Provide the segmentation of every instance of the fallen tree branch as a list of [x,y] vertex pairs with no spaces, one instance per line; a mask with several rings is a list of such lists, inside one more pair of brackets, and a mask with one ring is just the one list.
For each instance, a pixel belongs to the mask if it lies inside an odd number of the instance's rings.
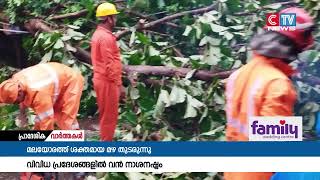
[[57,20],[69,18],[75,18],[83,16],[87,14],[88,12],[88,10],[84,9],[85,10],[81,10],[77,12],[71,13],[60,15],[53,16],[49,18],[47,19],[49,20]]
[[24,24],[24,26],[30,33],[34,34],[38,31],[45,32],[51,32],[54,30],[47,25],[40,19],[32,19],[28,21]]
[[184,44],[186,43],[176,43],[178,44],[174,44],[166,47],[160,50],[160,52],[162,52],[169,49],[174,48],[177,46]]
[[[142,74],[146,75],[161,76],[171,77],[175,76],[184,77],[193,69],[187,68],[175,68],[163,66],[157,66],[137,65],[125,65],[123,68],[124,71],[128,73],[132,73],[133,72]],[[214,73],[214,72],[203,70],[198,70],[194,73],[193,78],[200,80],[206,81],[210,81],[215,77],[222,79],[229,77],[229,76],[234,70],[227,71]]]
[[175,47],[172,48],[174,52],[177,57],[185,57],[181,52],[180,50]]
[[[193,69],[187,68],[175,68],[163,66],[158,66],[136,65],[124,65],[123,67],[123,71],[129,75],[129,76],[133,74],[140,74],[158,76],[164,76],[171,77],[175,76],[184,77]],[[193,76],[193,78],[205,81],[209,81],[213,79],[215,77],[223,79],[223,78],[227,78],[233,71],[234,70],[228,71],[215,73],[210,71],[201,70],[197,70]],[[32,19],[26,23],[25,24],[26,29],[32,33],[34,34],[38,31],[47,32],[52,32],[53,30],[39,19]],[[91,60],[90,53],[86,51],[79,47],[74,47],[76,48],[76,52],[72,52],[75,57],[79,60],[88,64],[91,64]],[[70,46],[72,46],[69,44],[65,44]]]
[[[59,20],[69,18],[77,18],[83,16],[85,16],[88,12],[88,10],[86,9],[84,9],[77,12],[70,13],[59,15],[53,16],[47,19],[50,20]],[[141,14],[141,13],[130,10],[126,10],[125,12],[129,14],[131,14],[137,16],[137,17],[149,20],[155,20],[155,19],[145,15]],[[163,23],[169,26],[174,28],[178,28],[179,26],[173,23],[169,22],[167,22]]]
[[[83,16],[87,14],[88,12],[88,10],[86,9],[82,9],[84,10],[81,10],[77,12],[70,13],[59,15],[54,16],[48,19],[51,20],[56,20],[68,18],[75,18]],[[126,0],[118,0],[114,1],[115,4],[120,3],[126,2]],[[98,4],[94,5],[95,9],[98,5],[96,5]]]
[[[182,12],[167,16],[163,18],[150,22],[146,24],[141,25],[141,23],[136,24],[133,28],[137,29],[138,30],[147,29],[156,25],[162,23],[176,19],[189,14],[195,15],[197,14],[201,14],[214,10],[217,4],[218,3],[215,3],[209,6],[198,9],[186,11]],[[125,36],[131,32],[131,28],[124,30],[117,33],[117,39],[119,39]]]
[[[123,65],[123,71],[129,75],[138,73],[139,74],[158,76],[163,76],[170,77],[177,76],[181,77],[185,77],[192,69],[188,68],[175,68],[163,66],[158,66],[138,65]],[[234,70],[227,71],[214,73],[214,72],[203,70],[199,70],[192,76],[196,79],[202,80],[205,81],[210,81],[215,77],[222,79],[229,77],[229,76]],[[81,60],[89,64],[91,64],[91,62],[90,53],[80,48],[77,48],[77,52],[74,53],[75,56]]]
[[215,3],[211,5],[210,6],[198,9],[187,11],[182,12],[171,15],[154,21],[149,23],[145,25],[144,24],[144,28],[149,28],[156,25],[157,24],[164,22],[170,21],[171,20],[176,19],[189,14],[195,15],[197,14],[201,14],[214,10],[216,6],[216,3]]
[[[145,15],[135,11],[129,10],[124,11],[129,14],[131,14],[140,18],[148,20],[155,20],[157,19],[153,18],[150,16]],[[175,28],[179,28],[180,27],[176,24],[169,22],[165,22],[163,23],[171,27]]]
[[164,37],[170,37],[170,35],[168,34],[160,33],[155,31],[147,30],[146,31],[146,32],[157,35]]

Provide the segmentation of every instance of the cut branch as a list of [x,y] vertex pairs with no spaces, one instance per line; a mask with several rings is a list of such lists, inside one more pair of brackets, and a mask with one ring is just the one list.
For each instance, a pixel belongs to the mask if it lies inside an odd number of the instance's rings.
[[176,56],[179,57],[185,57],[181,52],[180,50],[175,47],[173,47],[173,50]]
[[146,31],[146,32],[157,35],[164,37],[170,37],[170,35],[168,34],[160,33],[155,31],[147,30]]
[[187,11],[182,12],[171,15],[154,21],[149,23],[144,26],[144,28],[149,28],[154,26],[160,23],[161,23],[173,20],[189,14],[195,15],[197,14],[201,14],[214,10],[216,6],[216,4],[215,4],[210,5],[210,6],[198,9]]
[[[169,21],[174,20],[172,19],[177,19],[183,16],[190,14],[194,15],[199,14],[201,14],[214,10],[217,4],[215,3],[209,6],[198,9],[186,11],[178,13],[171,15],[165,17],[142,25],[141,23],[136,24],[134,27],[135,28],[138,30],[147,29],[159,24]],[[122,31],[117,34],[117,39],[119,39],[125,36],[131,32],[131,28]]]
[[[150,16],[145,15],[135,11],[130,10],[126,10],[125,12],[132,15],[136,16],[143,19],[150,20],[154,20],[156,19]],[[176,24],[169,22],[164,22],[165,25],[166,23],[166,25],[174,28],[178,28],[180,27]]]
[[[70,13],[59,15],[54,16],[48,19],[51,20],[57,20],[69,18],[75,18],[83,16],[87,14],[88,12],[88,10],[86,9],[82,9],[84,10],[81,10],[77,12]],[[114,3],[122,3],[127,1],[124,0],[118,0],[114,1]],[[95,8],[99,5],[94,5],[94,9]]]
[[69,18],[76,18],[86,15],[88,12],[88,10],[84,9],[86,10],[81,10],[78,12],[71,13],[60,15],[53,16],[48,19],[50,20],[57,20]]
[[51,32],[54,30],[47,25],[40,19],[32,19],[28,21],[27,21],[24,26],[25,26],[25,27],[30,33],[34,34],[38,31],[47,32]]

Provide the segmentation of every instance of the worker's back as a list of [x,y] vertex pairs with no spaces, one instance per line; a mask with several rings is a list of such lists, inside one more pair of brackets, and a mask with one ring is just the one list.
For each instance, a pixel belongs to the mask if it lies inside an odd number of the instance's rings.
[[248,118],[252,116],[292,116],[292,108],[296,98],[296,93],[287,75],[291,74],[292,70],[289,66],[278,59],[268,59],[262,56],[256,56],[252,61],[235,72],[229,77],[226,88],[227,104],[226,108],[228,125],[227,128],[227,140],[232,141],[248,141]]
[[43,94],[48,95],[52,97],[52,103],[54,104],[57,99],[59,95],[68,85],[72,81],[76,80],[76,77],[80,77],[80,73],[65,65],[58,63],[51,62],[53,63],[45,63],[36,65],[25,69],[19,72],[12,77],[18,79],[22,84],[26,90],[27,94],[26,98],[24,102],[26,106],[32,105],[35,96],[40,92]]
[[[296,98],[296,94],[287,75],[289,75],[293,72],[289,66],[278,59],[268,59],[262,56],[256,56],[253,60],[232,74],[227,81],[226,89],[227,105],[226,109],[227,115],[227,125],[226,136],[228,141],[248,141],[248,119],[252,116],[292,116],[292,108]],[[269,172],[256,172],[230,173],[226,172],[224,176],[226,180],[269,180],[273,173]]]

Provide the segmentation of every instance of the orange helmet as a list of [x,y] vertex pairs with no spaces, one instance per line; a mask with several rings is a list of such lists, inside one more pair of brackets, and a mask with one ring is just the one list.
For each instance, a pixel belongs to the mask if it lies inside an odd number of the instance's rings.
[[10,79],[5,81],[0,84],[0,103],[12,104],[16,102],[18,96],[19,86],[19,82],[15,80]]

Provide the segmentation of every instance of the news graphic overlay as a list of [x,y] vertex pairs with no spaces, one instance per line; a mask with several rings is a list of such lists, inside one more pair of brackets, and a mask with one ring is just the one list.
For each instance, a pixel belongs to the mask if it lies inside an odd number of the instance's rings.
[[18,130],[20,131],[0,131],[0,141],[84,141],[85,139],[85,131],[83,130],[51,130],[41,131],[29,130],[24,131]]
[[294,13],[268,13],[266,16],[266,20],[267,30],[272,31],[295,31],[296,29],[296,14]]
[[216,142],[218,141],[194,142],[189,141],[187,142],[0,142],[0,172],[161,172],[235,172],[275,172],[279,171],[290,172],[296,172],[297,170],[305,172],[320,172],[320,166],[313,166],[320,161],[320,142],[313,142],[309,141],[301,142]]
[[303,132],[302,127],[302,117],[293,116],[291,117],[250,117],[249,120],[249,141],[302,141],[302,136]]

